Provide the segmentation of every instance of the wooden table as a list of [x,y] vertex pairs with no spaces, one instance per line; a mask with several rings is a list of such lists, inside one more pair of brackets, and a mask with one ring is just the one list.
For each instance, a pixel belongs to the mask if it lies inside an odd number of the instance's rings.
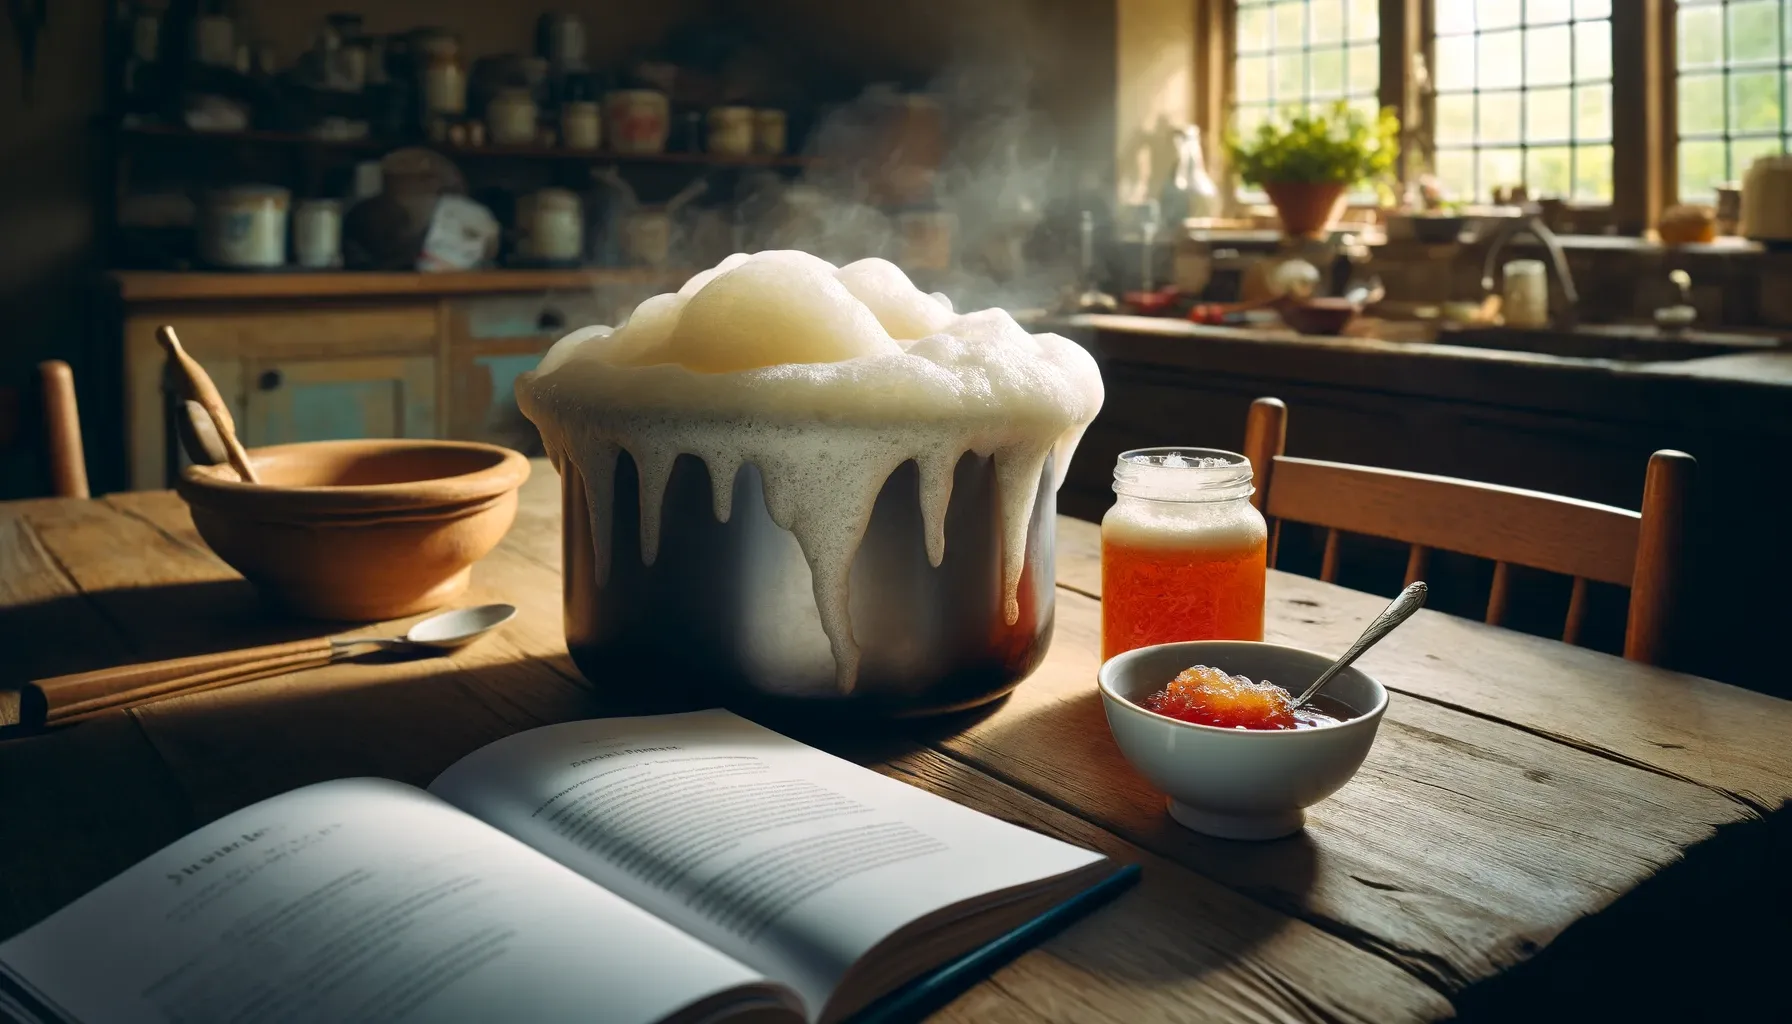
[[[1060,519],[1056,637],[1045,664],[1004,703],[947,721],[893,725],[883,736],[828,739],[826,745],[913,784],[1145,866],[1142,885],[960,997],[942,1017],[962,1021],[1393,1020],[1623,1012],[1646,1016],[1723,1008],[1785,1011],[1770,980],[1788,954],[1792,703],[1425,611],[1362,661],[1396,692],[1375,747],[1355,781],[1312,812],[1304,834],[1263,845],[1212,840],[1180,829],[1111,743],[1096,692],[1100,581],[1095,527]],[[557,477],[539,462],[510,537],[476,569],[470,601],[505,600],[522,612],[503,632],[446,660],[345,664],[142,707],[47,734],[0,741],[0,936],[21,930],[189,829],[252,802],[312,781],[364,773],[423,784],[465,752],[517,729],[606,712],[606,697],[571,666],[561,633]],[[204,547],[175,495],[151,492],[0,505],[0,661],[5,681],[323,633],[323,628],[266,614],[240,579]],[[1319,650],[1342,650],[1386,599],[1272,572],[1269,638]]]

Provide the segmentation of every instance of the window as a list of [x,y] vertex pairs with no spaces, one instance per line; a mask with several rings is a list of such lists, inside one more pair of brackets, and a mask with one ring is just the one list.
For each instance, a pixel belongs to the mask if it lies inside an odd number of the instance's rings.
[[1785,0],[1679,0],[1677,29],[1679,194],[1688,199],[1712,197],[1719,183],[1740,179],[1756,156],[1785,151],[1788,135],[1786,113],[1792,24]]
[[1240,134],[1248,134],[1265,120],[1291,108],[1311,110],[1326,108],[1341,98],[1372,115],[1376,111],[1380,76],[1379,33],[1379,0],[1237,0],[1233,123]]
[[1436,170],[1441,181],[1457,198],[1489,199],[1495,188],[1524,185],[1531,196],[1555,195],[1581,202],[1604,203],[1612,199],[1612,111],[1611,0],[1440,0],[1434,8],[1435,52],[1434,64]]

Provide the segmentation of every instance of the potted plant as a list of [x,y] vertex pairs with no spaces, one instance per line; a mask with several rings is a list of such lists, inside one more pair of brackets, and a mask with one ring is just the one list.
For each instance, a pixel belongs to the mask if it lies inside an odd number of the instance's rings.
[[1265,121],[1246,139],[1230,133],[1226,143],[1233,167],[1243,182],[1263,188],[1275,206],[1288,235],[1315,236],[1327,230],[1340,214],[1348,191],[1359,185],[1380,182],[1392,171],[1399,152],[1399,122],[1391,108],[1384,108],[1373,119],[1339,101],[1328,112],[1292,113],[1284,120]]

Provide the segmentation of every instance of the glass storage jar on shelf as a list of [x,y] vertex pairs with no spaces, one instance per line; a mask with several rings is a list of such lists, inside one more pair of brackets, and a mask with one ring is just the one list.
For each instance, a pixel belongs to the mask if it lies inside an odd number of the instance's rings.
[[1113,487],[1118,498],[1102,521],[1102,655],[1104,659],[1134,648],[1165,642],[1214,639],[1259,640],[1263,638],[1267,535],[1266,521],[1250,501],[1253,490],[1250,460],[1236,453],[1201,448],[1155,448],[1124,452],[1116,462]]

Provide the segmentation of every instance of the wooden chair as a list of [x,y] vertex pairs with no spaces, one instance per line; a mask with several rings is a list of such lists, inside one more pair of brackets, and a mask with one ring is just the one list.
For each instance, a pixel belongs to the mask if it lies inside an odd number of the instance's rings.
[[1273,567],[1282,519],[1326,528],[1320,579],[1333,582],[1337,571],[1339,538],[1342,531],[1380,537],[1410,544],[1405,581],[1423,578],[1430,550],[1436,549],[1494,560],[1495,568],[1484,621],[1498,626],[1506,614],[1509,567],[1515,564],[1573,577],[1562,640],[1577,643],[1586,611],[1588,580],[1628,587],[1631,592],[1624,646],[1625,658],[1654,665],[1661,662],[1680,581],[1683,528],[1695,460],[1683,451],[1660,450],[1649,458],[1641,513],[1562,496],[1440,476],[1284,456],[1287,409],[1278,398],[1259,398],[1249,410],[1244,453],[1253,465],[1254,504],[1273,523],[1268,558]]
[[65,361],[49,360],[39,364],[42,385],[48,455],[54,496],[85,498],[90,496],[72,369]]

